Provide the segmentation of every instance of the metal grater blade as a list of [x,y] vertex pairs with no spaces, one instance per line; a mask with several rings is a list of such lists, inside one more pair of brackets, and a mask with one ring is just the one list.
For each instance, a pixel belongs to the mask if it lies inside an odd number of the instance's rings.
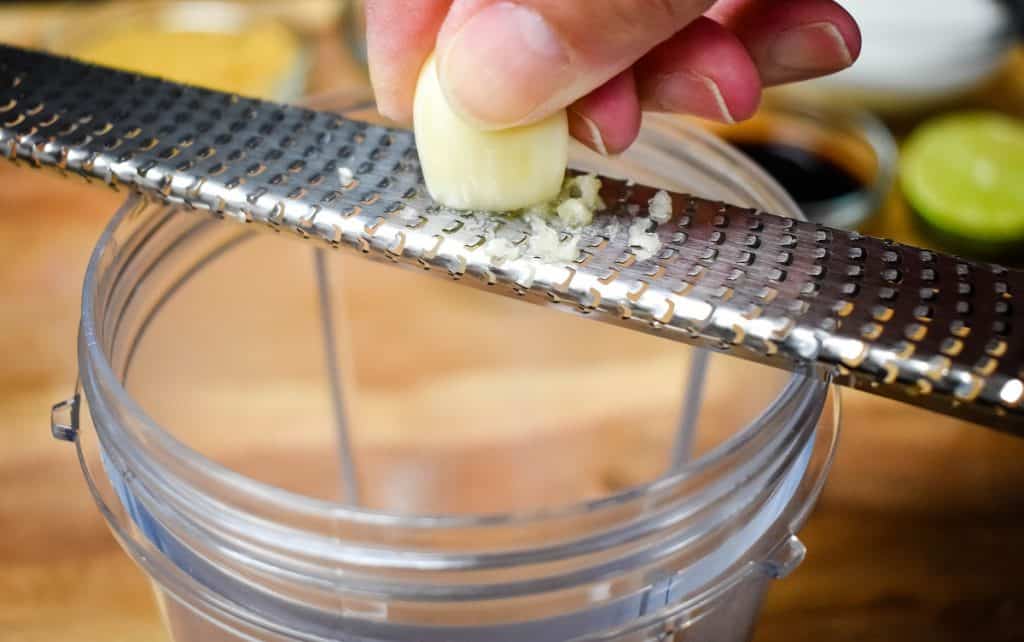
[[[575,260],[552,264],[526,253],[532,229],[523,219],[495,213],[455,212],[433,204],[424,186],[411,133],[351,121],[336,115],[238,97],[91,66],[41,53],[0,46],[0,153],[15,161],[135,189],[149,196],[335,247],[353,248],[373,258],[434,272],[484,289],[787,369],[825,366],[837,382],[1024,436],[1023,316],[1017,298],[1024,290],[1024,273],[681,194],[671,194],[673,217],[656,228],[663,245],[659,255],[640,262],[624,233],[611,234],[609,223],[647,205],[656,189],[602,177],[605,208],[590,226],[571,233],[578,243]],[[484,247],[493,238],[503,239],[522,250],[520,258],[497,260]]]

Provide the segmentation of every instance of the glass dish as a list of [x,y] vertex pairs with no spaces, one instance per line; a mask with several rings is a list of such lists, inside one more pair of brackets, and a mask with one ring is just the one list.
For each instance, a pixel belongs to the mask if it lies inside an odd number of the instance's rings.
[[832,227],[846,229],[860,229],[878,212],[893,188],[899,153],[895,140],[885,124],[870,113],[854,109],[805,105],[776,97],[770,98],[752,119],[734,125],[705,124],[710,130],[732,144],[741,145],[747,144],[785,147],[808,155],[797,157],[795,165],[801,166],[790,180],[804,181],[828,179],[819,175],[815,177],[806,166],[816,158],[824,161],[852,179],[849,188],[824,197],[801,197],[799,191],[817,191],[798,184],[790,193],[807,219]]
[[[85,281],[79,347],[81,404],[57,407],[58,436],[76,441],[84,474],[118,541],[149,575],[173,640],[503,641],[749,639],[769,580],[787,575],[804,556],[796,534],[815,503],[831,461],[838,429],[836,399],[826,379],[815,373],[793,374],[689,349],[663,340],[482,293],[450,283],[130,197],[96,246]],[[621,158],[607,159],[576,149],[575,165],[795,216],[800,212],[779,188],[740,154],[681,118],[648,117],[639,143]],[[334,104],[335,109],[372,119],[372,105]]]

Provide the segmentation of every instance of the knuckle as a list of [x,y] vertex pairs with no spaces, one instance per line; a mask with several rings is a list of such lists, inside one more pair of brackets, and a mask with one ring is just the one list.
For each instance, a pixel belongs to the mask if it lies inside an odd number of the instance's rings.
[[618,0],[609,4],[613,6],[614,18],[626,25],[644,25],[648,28],[657,28],[663,30],[676,31],[684,26],[704,12],[714,0]]
[[649,13],[653,18],[667,20],[677,27],[684,25],[705,11],[708,5],[713,3],[705,0],[639,0],[640,9]]

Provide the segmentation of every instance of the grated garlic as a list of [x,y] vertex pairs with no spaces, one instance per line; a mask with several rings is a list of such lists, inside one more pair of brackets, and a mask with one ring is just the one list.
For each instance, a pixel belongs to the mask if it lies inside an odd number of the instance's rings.
[[559,219],[566,225],[570,227],[582,227],[590,223],[593,219],[593,210],[586,205],[583,199],[579,198],[571,198],[564,201],[558,206],[556,211]]
[[559,230],[551,226],[542,218],[533,214],[524,216],[531,228],[531,235],[529,239],[529,250],[532,255],[546,262],[566,262],[575,260],[578,254],[578,238],[574,234],[568,241],[562,242],[560,238]]
[[337,173],[342,186],[346,186],[351,184],[354,178],[354,175],[351,169],[345,166],[338,168]]
[[[530,254],[546,262],[567,262],[577,259],[579,238],[572,232],[588,225],[593,221],[595,212],[606,207],[599,194],[602,185],[600,180],[596,175],[588,174],[565,179],[557,199],[533,205],[518,212],[530,226],[532,232],[528,245]],[[560,240],[563,232],[570,232],[570,238],[565,241]]]
[[484,245],[483,250],[488,256],[497,263],[502,263],[506,261],[518,259],[521,255],[521,251],[519,247],[507,240],[499,238],[493,238]]
[[604,209],[605,205],[600,196],[600,190],[602,186],[601,180],[594,174],[587,174],[574,177],[567,182],[579,192],[579,197],[582,201],[584,205],[592,211]]
[[399,219],[405,223],[409,224],[418,222],[420,218],[420,212],[415,208],[406,205],[399,213]]
[[605,237],[608,239],[609,243],[614,242],[621,230],[621,223],[618,217],[613,217],[606,227],[604,233]]
[[656,222],[661,223],[667,222],[672,217],[672,204],[671,197],[663,190],[659,190],[649,201],[649,217]]
[[603,209],[605,205],[599,194],[602,184],[599,178],[593,174],[588,174],[565,179],[563,183],[558,197],[550,201],[534,205],[521,212],[524,217],[531,214],[535,214],[547,219],[556,215],[567,228],[580,228],[590,224],[593,220],[595,212]]
[[652,219],[648,218],[636,218],[630,226],[629,231],[629,244],[632,249],[637,261],[644,261],[653,257],[660,249],[662,245],[660,239],[656,233],[646,231],[651,227]]

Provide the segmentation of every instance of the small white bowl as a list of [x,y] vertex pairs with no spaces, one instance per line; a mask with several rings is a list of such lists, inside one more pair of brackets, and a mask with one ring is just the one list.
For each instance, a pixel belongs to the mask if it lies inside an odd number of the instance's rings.
[[859,59],[851,68],[830,76],[785,87],[780,91],[792,99],[854,105],[880,112],[895,113],[926,108],[961,96],[985,82],[1001,69],[1016,41],[1012,12],[1004,3],[996,0],[963,0],[936,2],[932,0],[900,0],[894,3],[877,0],[846,0],[842,4],[857,20],[862,32],[863,44]]

